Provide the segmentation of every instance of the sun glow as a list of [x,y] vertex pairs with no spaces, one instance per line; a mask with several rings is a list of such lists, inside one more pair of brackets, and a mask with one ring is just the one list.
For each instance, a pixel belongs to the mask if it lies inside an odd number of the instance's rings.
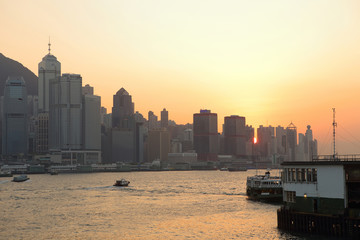
[[257,142],[257,138],[255,136],[253,141],[255,145]]

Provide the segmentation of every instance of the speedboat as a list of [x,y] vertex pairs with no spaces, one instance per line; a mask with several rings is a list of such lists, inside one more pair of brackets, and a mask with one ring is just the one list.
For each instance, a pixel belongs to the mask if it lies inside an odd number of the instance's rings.
[[12,181],[15,182],[23,182],[29,179],[27,176],[28,175],[22,175],[18,176],[15,176]]
[[112,186],[120,186],[121,187],[130,185],[128,184],[131,182],[124,179],[122,179],[120,180],[116,180],[115,184]]

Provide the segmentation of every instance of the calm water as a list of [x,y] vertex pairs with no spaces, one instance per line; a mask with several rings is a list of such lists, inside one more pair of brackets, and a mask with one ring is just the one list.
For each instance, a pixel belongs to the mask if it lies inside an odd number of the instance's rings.
[[[18,183],[11,182],[11,178],[0,178],[0,239],[310,239],[285,233],[277,229],[276,211],[280,206],[256,202],[247,200],[245,192],[246,177],[255,174],[255,170],[245,172],[201,171],[169,172],[94,173],[90,174],[29,175],[30,179],[26,182]],[[113,187],[114,180],[124,178],[131,181],[129,187],[125,188]]]

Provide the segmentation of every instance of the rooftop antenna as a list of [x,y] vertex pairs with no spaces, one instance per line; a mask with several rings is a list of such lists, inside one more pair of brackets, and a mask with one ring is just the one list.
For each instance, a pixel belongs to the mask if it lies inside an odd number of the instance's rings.
[[336,148],[335,141],[336,132],[335,130],[337,126],[337,124],[335,120],[335,108],[332,108],[333,112],[333,125],[332,123],[333,127],[333,159],[335,160],[336,153],[336,149],[335,146]]
[[49,50],[49,56],[50,54],[51,48],[50,37],[49,35],[49,41],[48,45],[49,47],[48,52]]

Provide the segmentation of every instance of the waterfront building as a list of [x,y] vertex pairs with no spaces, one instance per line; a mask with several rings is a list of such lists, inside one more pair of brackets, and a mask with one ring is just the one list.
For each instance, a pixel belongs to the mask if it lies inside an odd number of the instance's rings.
[[359,191],[360,187],[360,157],[356,155],[335,156],[322,156],[311,161],[291,161],[282,163],[283,171],[283,195],[284,207],[278,211],[278,226],[282,229],[293,231],[328,234],[338,236],[360,237],[360,233],[358,226],[360,223],[360,196]]
[[132,101],[132,96],[123,88],[121,88],[113,97],[112,119],[112,127],[115,128],[115,127],[120,128],[129,128],[129,124],[127,120],[129,116],[133,116],[134,112],[134,104]]
[[170,139],[169,132],[164,128],[159,128],[161,129],[156,129],[148,131],[148,147],[147,151],[148,155],[148,161],[151,162],[157,160],[161,161],[159,162],[167,161],[168,157],[168,153],[170,152]]
[[245,156],[246,154],[246,136],[245,121],[245,117],[243,117],[232,115],[234,116],[229,116],[225,117],[224,122],[224,129],[223,133],[224,137],[224,150],[225,154],[230,155],[241,156]]
[[83,148],[83,132],[82,121],[83,123],[82,115],[83,111],[82,100],[82,77],[78,74],[63,74],[61,77],[51,80],[50,89],[50,96],[49,141],[49,147],[51,151],[67,150],[79,150]]
[[168,126],[169,119],[168,116],[168,111],[164,108],[162,112],[161,110],[161,128],[167,128]]
[[19,156],[26,156],[28,153],[28,127],[27,104],[27,92],[25,82],[22,77],[14,77],[12,76],[7,79],[4,90],[2,122],[2,155],[7,158],[14,157],[15,159]]
[[218,149],[218,135],[217,114],[213,113],[209,110],[200,110],[200,113],[195,113],[193,116],[193,128],[194,144],[194,148],[197,154],[198,161],[217,161]]

